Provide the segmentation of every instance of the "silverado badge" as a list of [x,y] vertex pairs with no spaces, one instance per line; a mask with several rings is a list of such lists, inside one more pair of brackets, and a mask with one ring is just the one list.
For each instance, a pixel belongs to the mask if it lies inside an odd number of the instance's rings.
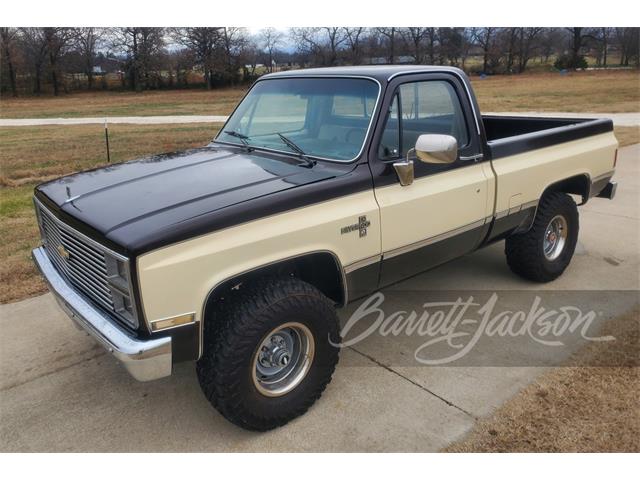
[[366,214],[365,216],[360,216],[357,223],[352,224],[341,228],[341,234],[345,234],[354,231],[359,231],[359,237],[363,237],[367,235],[367,228],[370,226],[371,222],[367,220]]

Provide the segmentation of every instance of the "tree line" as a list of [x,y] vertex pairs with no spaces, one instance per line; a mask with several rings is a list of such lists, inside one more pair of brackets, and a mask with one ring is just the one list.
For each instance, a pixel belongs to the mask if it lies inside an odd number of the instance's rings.
[[419,27],[332,27],[292,28],[288,31],[266,28],[253,34],[241,27],[197,27],[175,28],[137,27],[108,28],[34,27],[20,28],[0,27],[0,89],[3,95],[36,94],[51,93],[55,95],[81,89],[127,89],[136,91],[164,88],[213,88],[251,82],[261,74],[275,70],[320,66],[405,63],[457,66],[472,74],[518,74],[531,69],[534,64],[545,68],[572,69],[592,67],[639,66],[640,28],[594,28],[572,27],[559,28],[523,27],[501,28],[489,27],[453,28]]

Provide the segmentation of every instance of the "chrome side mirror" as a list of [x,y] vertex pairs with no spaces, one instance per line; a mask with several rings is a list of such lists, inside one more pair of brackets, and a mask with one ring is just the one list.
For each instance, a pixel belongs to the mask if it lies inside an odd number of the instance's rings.
[[457,160],[457,141],[453,136],[438,134],[423,134],[418,137],[415,147],[416,155],[423,163],[445,164],[452,163]]

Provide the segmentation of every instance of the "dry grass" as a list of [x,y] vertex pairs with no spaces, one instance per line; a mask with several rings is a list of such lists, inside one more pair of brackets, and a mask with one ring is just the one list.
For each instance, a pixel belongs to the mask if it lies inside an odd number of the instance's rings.
[[619,142],[619,146],[622,147],[638,143],[640,143],[640,127],[614,127],[614,133]]
[[4,97],[0,100],[0,118],[35,118],[68,117],[135,116],[170,115],[228,115],[247,90],[243,88],[208,90],[182,90],[152,91],[139,93],[131,92],[86,92],[63,95],[59,97],[26,97],[17,99]]
[[640,448],[640,369],[639,365],[640,339],[640,310],[636,307],[633,311],[611,320],[604,325],[603,334],[616,336],[615,345],[607,342],[589,344],[575,354],[571,363],[583,365],[617,365],[613,367],[562,367],[551,370],[510,400],[492,416],[479,422],[471,433],[464,439],[449,446],[446,451],[455,452],[638,452]]
[[[555,73],[546,73],[506,76],[494,76],[483,79],[473,77],[472,82],[483,111],[536,111],[615,112],[640,112],[640,71],[595,71],[590,72],[572,72],[566,75]],[[245,92],[245,88],[230,88],[210,91],[202,90],[183,90],[153,91],[140,93],[126,92],[90,92],[76,93],[59,97],[28,97],[16,99],[3,97],[0,101],[0,118],[33,118],[56,117],[107,116],[190,115],[228,115]]]
[[557,73],[534,74],[507,76],[495,76],[484,79],[473,77],[472,82],[481,110],[494,112],[507,111],[557,111],[580,112],[640,112],[640,71],[634,71],[610,71],[574,72],[564,75]]
[[[45,292],[45,287],[30,258],[30,252],[39,242],[39,235],[33,212],[31,196],[35,185],[48,179],[106,164],[106,159],[103,128],[89,125],[70,127],[58,126],[5,128],[0,130],[0,223],[0,303],[12,302]],[[123,161],[150,154],[179,150],[204,145],[215,135],[218,127],[213,125],[200,124],[195,125],[157,125],[149,126],[115,125],[110,129],[110,140],[112,161]]]

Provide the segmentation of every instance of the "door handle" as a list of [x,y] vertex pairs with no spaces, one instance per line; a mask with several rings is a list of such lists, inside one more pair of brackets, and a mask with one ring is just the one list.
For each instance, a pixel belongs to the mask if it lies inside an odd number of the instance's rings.
[[483,154],[482,153],[478,154],[469,156],[460,156],[459,159],[461,161],[478,161],[483,159]]

